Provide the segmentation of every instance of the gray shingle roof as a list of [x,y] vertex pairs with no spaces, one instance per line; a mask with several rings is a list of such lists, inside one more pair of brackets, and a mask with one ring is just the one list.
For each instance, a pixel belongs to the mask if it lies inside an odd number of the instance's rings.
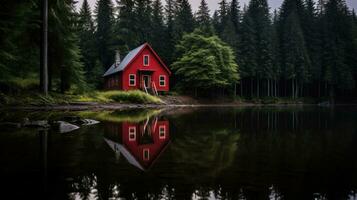
[[136,55],[144,48],[146,44],[144,44],[134,49],[128,53],[119,65],[120,66],[116,66],[115,63],[109,68],[103,76],[103,77],[111,75],[118,72],[123,71]]

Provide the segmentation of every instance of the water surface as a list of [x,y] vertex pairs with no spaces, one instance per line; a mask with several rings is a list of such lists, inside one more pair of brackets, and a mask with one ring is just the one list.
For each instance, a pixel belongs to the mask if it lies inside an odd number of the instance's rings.
[[169,110],[148,110],[48,113],[24,113],[2,112],[0,121],[20,121],[26,117],[32,120],[38,119],[59,120],[66,116],[78,115],[84,118],[98,119],[102,123],[91,126],[83,126],[79,129],[69,133],[60,133],[55,130],[42,130],[35,128],[12,128],[1,125],[0,134],[0,166],[1,194],[15,199],[43,198],[48,199],[352,199],[357,199],[357,109],[353,107],[322,108],[316,107],[270,107],[265,108],[184,108]]

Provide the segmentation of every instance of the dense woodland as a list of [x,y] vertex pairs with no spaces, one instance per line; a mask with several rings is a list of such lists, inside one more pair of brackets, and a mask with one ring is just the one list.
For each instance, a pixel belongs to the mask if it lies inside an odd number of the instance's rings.
[[[145,42],[149,42],[174,73],[173,85],[178,91],[187,92],[215,93],[230,95],[234,94],[251,98],[274,97],[337,97],[346,98],[356,97],[357,67],[357,17],[355,12],[348,8],[344,0],[321,0],[316,3],[312,0],[284,0],[279,10],[271,10],[266,0],[251,0],[248,6],[241,7],[238,0],[220,0],[218,10],[211,13],[205,0],[202,0],[198,11],[194,13],[188,0],[167,0],[164,6],[160,0],[98,0],[93,12],[86,0],[80,5],[76,5],[75,0],[51,0],[49,7],[49,91],[66,92],[80,92],[102,88],[102,74],[114,61],[115,50],[120,50],[122,57],[131,49]],[[0,85],[2,93],[16,93],[22,90],[37,90],[39,83],[41,35],[41,2],[37,0],[5,0],[0,7]]]

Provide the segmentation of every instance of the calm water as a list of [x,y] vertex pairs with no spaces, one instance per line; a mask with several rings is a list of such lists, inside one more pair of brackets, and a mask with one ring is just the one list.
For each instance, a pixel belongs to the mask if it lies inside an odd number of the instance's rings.
[[98,119],[102,123],[91,126],[83,126],[79,129],[69,133],[60,133],[54,130],[44,131],[33,128],[18,129],[1,126],[0,133],[0,166],[1,196],[7,199],[27,199],[31,197],[47,199],[350,199],[357,200],[357,107],[328,108],[306,107],[286,108],[219,108],[159,110],[149,110],[85,112],[73,113],[1,113],[0,121],[18,121],[24,118],[58,120],[65,116],[78,115],[87,118]]

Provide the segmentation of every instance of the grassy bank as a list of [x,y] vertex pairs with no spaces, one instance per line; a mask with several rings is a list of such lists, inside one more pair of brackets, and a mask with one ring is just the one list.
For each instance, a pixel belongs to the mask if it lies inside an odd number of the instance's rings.
[[51,93],[47,96],[42,95],[37,93],[27,93],[15,95],[7,95],[0,93],[0,105],[52,105],[80,103],[86,103],[90,102],[97,103],[118,103],[141,104],[158,104],[163,103],[161,99],[157,97],[150,95],[140,91],[131,91],[127,92],[121,91],[95,91],[91,92],[77,95],[71,94],[67,94]]

